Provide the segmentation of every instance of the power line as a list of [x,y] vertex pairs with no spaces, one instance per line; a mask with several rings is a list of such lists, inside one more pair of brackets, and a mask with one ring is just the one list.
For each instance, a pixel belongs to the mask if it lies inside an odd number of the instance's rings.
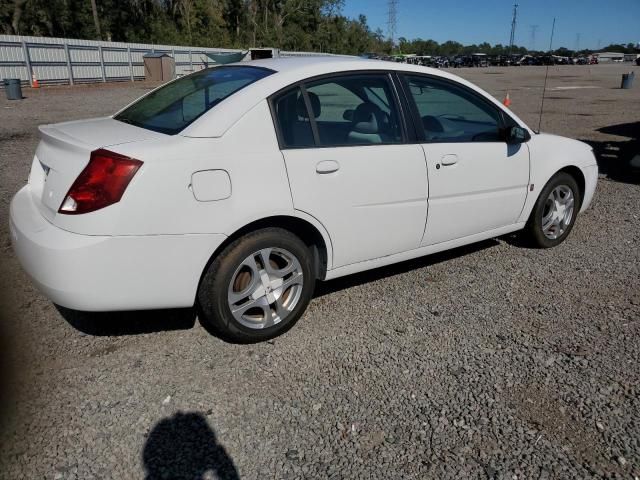
[[517,20],[517,10],[519,5],[515,2],[513,12],[513,17],[511,27],[511,31],[509,47],[509,55],[511,55],[514,44],[515,35]]
[[399,0],[388,0],[388,36],[391,43],[392,49],[395,44],[396,37],[397,31],[397,9]]
[[539,28],[539,25],[531,25],[529,26],[530,30],[530,49],[535,52],[536,36],[537,32]]
[[[541,104],[539,118],[539,123],[537,132],[540,133],[543,113],[548,77],[549,69],[549,62],[547,62],[546,69],[544,84],[543,88]],[[555,31],[556,19],[554,16],[552,27],[550,42],[548,51],[550,56],[552,51],[553,42]]]

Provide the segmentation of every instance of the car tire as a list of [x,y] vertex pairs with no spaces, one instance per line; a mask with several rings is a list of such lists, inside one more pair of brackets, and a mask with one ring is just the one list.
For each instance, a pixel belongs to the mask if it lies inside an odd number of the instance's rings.
[[213,260],[205,271],[198,290],[198,307],[201,320],[219,336],[225,340],[237,343],[255,343],[273,338],[289,330],[303,314],[312,298],[315,286],[316,274],[312,251],[301,239],[287,230],[273,227],[259,230],[238,238],[225,247]]
[[557,246],[565,240],[571,231],[580,208],[581,202],[580,190],[574,177],[565,172],[559,172],[551,178],[542,190],[535,204],[525,228],[526,239],[536,248],[549,248]]

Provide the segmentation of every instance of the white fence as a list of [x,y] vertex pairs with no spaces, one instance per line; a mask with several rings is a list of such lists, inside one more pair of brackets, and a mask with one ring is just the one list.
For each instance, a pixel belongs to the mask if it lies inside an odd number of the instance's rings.
[[[241,50],[113,42],[40,37],[0,35],[0,79],[9,78],[20,78],[24,84],[30,84],[33,73],[40,84],[67,84],[115,81],[131,81],[144,79],[143,56],[148,53],[165,53],[175,58],[176,74],[180,75],[204,68],[206,64],[212,64],[206,53],[237,52]],[[328,54],[308,52],[280,52],[284,56],[307,56]]]

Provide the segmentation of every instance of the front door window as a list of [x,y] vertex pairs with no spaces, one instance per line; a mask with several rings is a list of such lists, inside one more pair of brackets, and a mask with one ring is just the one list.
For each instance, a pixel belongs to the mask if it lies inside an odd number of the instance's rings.
[[425,77],[413,76],[407,76],[409,88],[418,110],[426,141],[431,143],[488,142],[494,142],[501,141],[500,134],[501,117],[497,109],[491,106],[471,92],[448,82]]

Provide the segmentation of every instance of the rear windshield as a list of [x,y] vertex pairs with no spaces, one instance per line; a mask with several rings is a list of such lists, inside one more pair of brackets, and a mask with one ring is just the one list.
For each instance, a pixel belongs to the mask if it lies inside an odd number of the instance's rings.
[[206,69],[179,79],[164,86],[144,97],[115,116],[117,120],[147,129],[171,135],[177,134],[203,114],[228,97],[243,88],[275,72],[265,68],[237,66],[225,66]]

